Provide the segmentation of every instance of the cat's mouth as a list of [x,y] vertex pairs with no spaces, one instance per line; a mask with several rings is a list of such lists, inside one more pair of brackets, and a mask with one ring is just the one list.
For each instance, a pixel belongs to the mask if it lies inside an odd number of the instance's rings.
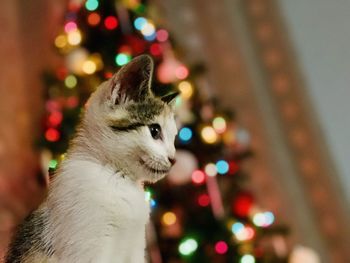
[[156,174],[165,174],[169,172],[170,168],[168,169],[157,169],[150,166],[144,161],[141,158],[139,161],[141,165],[147,169],[149,171]]

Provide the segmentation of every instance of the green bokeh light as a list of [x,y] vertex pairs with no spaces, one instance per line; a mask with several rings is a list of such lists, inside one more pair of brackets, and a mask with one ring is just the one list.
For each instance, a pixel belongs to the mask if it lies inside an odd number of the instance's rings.
[[116,63],[118,66],[122,66],[126,64],[131,60],[131,56],[127,54],[123,53],[120,53],[116,55],[115,59]]
[[98,8],[99,4],[97,0],[88,0],[87,2],[86,0],[85,6],[87,10],[92,11],[96,10]]
[[188,238],[184,240],[180,243],[178,250],[179,249],[180,254],[187,256],[192,254],[197,250],[198,246],[198,244],[196,240],[192,238]]
[[56,169],[58,163],[57,160],[53,159],[51,160],[50,160],[49,164],[49,168],[54,169]]

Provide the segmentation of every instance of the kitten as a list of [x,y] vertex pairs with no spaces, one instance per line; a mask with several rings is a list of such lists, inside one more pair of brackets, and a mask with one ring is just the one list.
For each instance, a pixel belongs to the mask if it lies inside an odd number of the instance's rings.
[[11,245],[6,262],[10,263],[47,262],[74,263],[79,262],[86,263],[91,262],[138,263],[145,262],[145,226],[149,218],[149,205],[145,200],[143,181],[156,182],[166,175],[174,162],[175,151],[174,140],[177,133],[174,117],[173,106],[176,93],[157,98],[151,91],[151,80],[153,69],[153,61],[149,56],[143,55],[136,58],[126,65],[109,80],[103,83],[90,98],[79,128],[65,159],[61,164],[50,185],[47,200],[27,218],[20,228]]

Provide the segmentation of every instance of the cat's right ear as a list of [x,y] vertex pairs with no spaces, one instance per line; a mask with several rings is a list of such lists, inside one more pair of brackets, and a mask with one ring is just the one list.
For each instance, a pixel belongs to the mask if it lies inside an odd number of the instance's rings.
[[151,83],[154,66],[153,60],[150,56],[146,55],[142,55],[135,58],[127,64],[120,69],[112,78],[110,82],[110,96],[111,100],[114,105],[122,104],[128,101],[132,100],[138,102],[143,100],[149,96],[153,96],[151,89]]

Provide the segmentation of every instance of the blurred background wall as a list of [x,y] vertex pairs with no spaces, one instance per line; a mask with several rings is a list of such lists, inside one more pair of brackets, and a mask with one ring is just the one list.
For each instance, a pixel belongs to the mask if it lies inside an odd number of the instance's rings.
[[348,115],[350,108],[349,100],[350,96],[350,52],[347,51],[350,44],[350,32],[348,15],[350,11],[350,3],[346,1],[328,2],[330,1],[292,1],[282,0],[280,5],[288,26],[288,30],[291,35],[304,77],[307,83],[307,88],[321,124],[322,129],[326,137],[325,142],[332,152],[333,158],[337,166],[342,186],[347,196],[347,202],[350,202],[350,168],[348,164],[350,153],[350,142],[349,138],[350,130],[350,118]]
[[2,35],[0,39],[0,54],[1,58],[0,67],[0,117],[1,121],[0,130],[0,246],[0,258],[9,239],[11,230],[27,215],[29,211],[35,208],[42,199],[45,192],[45,180],[42,170],[39,157],[39,150],[36,144],[40,135],[41,120],[44,107],[43,86],[43,73],[53,61],[52,42],[64,12],[64,1],[44,1],[40,0],[28,1],[13,1],[3,1],[0,13],[0,24]]

